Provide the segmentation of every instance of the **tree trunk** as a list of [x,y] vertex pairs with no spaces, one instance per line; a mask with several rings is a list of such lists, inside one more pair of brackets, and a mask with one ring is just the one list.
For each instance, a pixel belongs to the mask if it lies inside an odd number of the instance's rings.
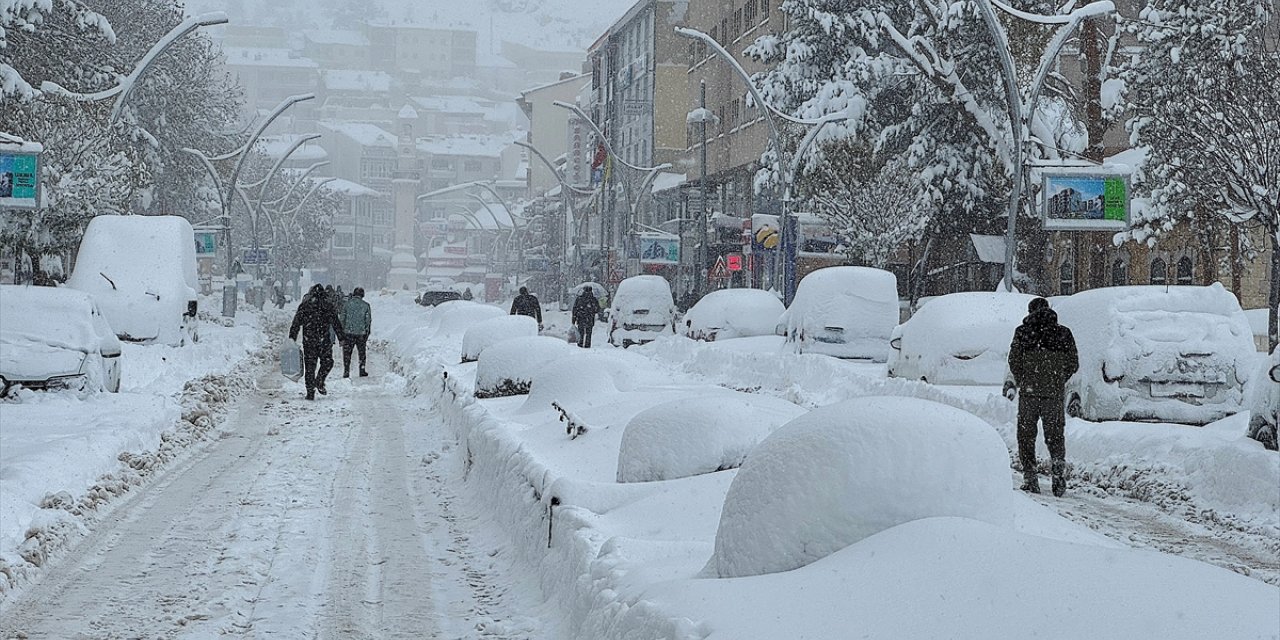
[[1272,351],[1277,347],[1278,333],[1277,307],[1280,306],[1280,229],[1273,229],[1271,236],[1270,287],[1269,295],[1268,330],[1268,346]]

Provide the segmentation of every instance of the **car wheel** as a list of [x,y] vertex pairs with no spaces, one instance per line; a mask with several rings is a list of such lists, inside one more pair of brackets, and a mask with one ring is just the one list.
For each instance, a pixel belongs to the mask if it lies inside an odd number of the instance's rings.
[[626,349],[635,344],[632,340],[623,339],[622,344],[622,348]]
[[1082,418],[1082,404],[1080,396],[1077,394],[1073,394],[1067,404],[1066,409],[1067,415],[1074,418]]

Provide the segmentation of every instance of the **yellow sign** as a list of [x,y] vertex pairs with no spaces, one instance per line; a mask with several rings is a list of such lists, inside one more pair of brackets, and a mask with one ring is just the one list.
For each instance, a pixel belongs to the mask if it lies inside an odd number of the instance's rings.
[[770,227],[763,227],[756,232],[756,242],[766,249],[773,249],[777,247],[780,239],[780,235],[777,230]]

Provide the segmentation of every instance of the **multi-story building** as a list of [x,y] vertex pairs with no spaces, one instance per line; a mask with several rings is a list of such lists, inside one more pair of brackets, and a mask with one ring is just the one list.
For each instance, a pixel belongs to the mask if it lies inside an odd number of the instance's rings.
[[327,256],[330,282],[343,286],[347,292],[358,286],[370,289],[385,286],[389,268],[394,231],[391,219],[378,213],[389,208],[386,196],[373,189],[345,179],[335,179],[325,184],[325,188],[343,196],[343,205],[333,218],[334,234],[330,241]]
[[414,77],[420,81],[434,81],[474,75],[476,67],[476,35],[475,31],[436,28],[418,24],[379,22],[371,22],[363,24],[363,31],[370,44],[369,54],[371,68],[392,71],[407,78]]
[[[568,110],[552,105],[557,101],[573,103],[589,80],[585,75],[566,75],[557,81],[527,89],[521,92],[516,101],[530,123],[526,141],[534,146],[547,158],[552,161],[569,152],[575,132],[580,156],[582,151],[581,147],[588,144],[589,135],[584,124],[570,125],[577,120]],[[559,182],[545,164],[534,159],[529,164],[527,179],[527,198],[537,197],[558,186]],[[589,178],[581,163],[566,168],[566,178],[575,184],[588,184]]]
[[359,30],[307,30],[302,33],[302,53],[326,69],[370,69],[370,39]]
[[[246,122],[259,112],[272,110],[284,99],[291,96],[316,92],[319,84],[319,66],[313,61],[288,48],[227,47],[223,49],[225,68],[236,78],[244,93],[246,114]],[[289,115],[306,121],[314,112],[314,103],[304,102],[294,106]]]

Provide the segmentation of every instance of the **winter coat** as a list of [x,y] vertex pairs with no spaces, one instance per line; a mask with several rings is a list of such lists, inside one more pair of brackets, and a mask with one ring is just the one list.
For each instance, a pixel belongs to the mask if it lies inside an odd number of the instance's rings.
[[1066,327],[1058,324],[1056,312],[1046,308],[1031,312],[1016,329],[1009,353],[1009,368],[1020,395],[1061,399],[1064,395],[1066,382],[1079,368],[1077,348],[1072,332]]
[[596,315],[600,312],[600,305],[597,299],[592,292],[588,290],[584,290],[578,297],[573,307],[572,316],[575,325],[589,325],[594,323]]
[[322,296],[312,296],[308,295],[299,305],[291,326],[289,336],[291,340],[296,340],[301,329],[304,346],[317,347],[332,346],[331,330],[338,333],[343,331],[341,323],[329,302]]
[[340,320],[345,333],[351,335],[369,335],[371,328],[371,312],[370,305],[359,296],[350,296],[344,304],[340,316]]
[[513,301],[509,315],[524,315],[534,317],[540,325],[543,320],[540,305],[538,299],[533,294],[519,294]]

